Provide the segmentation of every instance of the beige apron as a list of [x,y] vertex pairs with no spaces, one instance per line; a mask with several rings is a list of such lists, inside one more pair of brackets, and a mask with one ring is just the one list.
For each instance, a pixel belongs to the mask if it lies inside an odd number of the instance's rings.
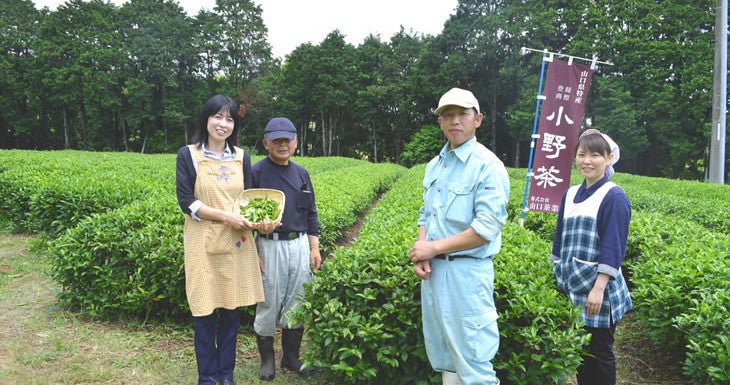
[[[184,232],[184,259],[186,282],[186,294],[192,315],[197,317],[211,314],[215,308],[234,309],[238,307],[251,305],[264,300],[262,281],[254,237],[250,230],[239,231],[221,222],[208,220],[196,221],[188,215],[185,219]],[[243,190],[243,150],[236,147],[235,160],[219,161],[204,157],[201,149],[194,145],[189,145],[190,151],[198,166],[194,192],[195,197],[210,207],[238,213],[238,206]]]

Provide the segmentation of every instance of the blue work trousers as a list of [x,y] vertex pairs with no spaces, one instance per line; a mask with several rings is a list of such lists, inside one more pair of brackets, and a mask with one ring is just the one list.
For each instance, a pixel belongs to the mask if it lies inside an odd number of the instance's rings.
[[491,258],[480,259],[474,258],[458,258],[450,261],[443,259],[431,259],[431,276],[421,282],[421,293],[424,339],[428,357],[435,371],[447,371],[457,373],[463,385],[494,385],[499,383],[491,361],[496,354],[499,344],[499,336],[497,324],[497,314],[493,298],[494,284],[493,262]]
[[217,382],[222,382],[226,380],[232,380],[235,366],[235,361],[237,334],[240,324],[240,311],[236,309],[231,310],[218,308],[211,315],[200,317],[194,317],[194,342],[196,358],[198,369],[198,385],[213,385]]

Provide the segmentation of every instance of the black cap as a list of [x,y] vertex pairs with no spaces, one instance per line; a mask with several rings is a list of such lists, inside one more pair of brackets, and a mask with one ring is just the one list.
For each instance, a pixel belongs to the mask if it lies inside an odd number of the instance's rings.
[[267,124],[264,131],[264,135],[265,139],[272,141],[277,139],[284,138],[291,140],[296,139],[297,134],[296,129],[292,122],[288,119],[283,117],[279,117],[275,118],[272,118]]

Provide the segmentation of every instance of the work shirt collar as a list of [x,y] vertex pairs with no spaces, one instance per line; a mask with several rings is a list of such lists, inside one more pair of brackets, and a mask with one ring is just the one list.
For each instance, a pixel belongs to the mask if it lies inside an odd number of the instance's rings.
[[216,152],[206,149],[204,142],[202,145],[203,155],[208,158],[216,160],[228,160],[236,158],[233,155],[227,142],[226,142],[224,150],[222,156],[219,156]]
[[471,138],[459,146],[454,149],[449,151],[449,142],[446,142],[439,155],[443,158],[448,155],[449,152],[453,152],[454,155],[463,163],[465,163],[471,154],[474,147],[477,141],[475,136]]
[[604,175],[604,177],[589,188],[586,188],[586,183],[585,179],[579,188],[577,195],[582,196],[590,196],[602,186],[606,183],[607,183],[609,179],[608,176]]

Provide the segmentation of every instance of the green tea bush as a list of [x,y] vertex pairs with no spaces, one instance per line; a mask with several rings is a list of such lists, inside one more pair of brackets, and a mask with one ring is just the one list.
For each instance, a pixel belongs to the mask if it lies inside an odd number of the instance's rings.
[[509,222],[503,230],[503,249],[495,259],[495,298],[500,315],[499,322],[501,341],[500,348],[494,363],[503,383],[524,385],[533,384],[564,384],[582,361],[581,351],[588,338],[579,319],[580,309],[572,307],[570,300],[555,289],[552,264],[548,260],[551,250],[550,244],[540,239],[531,232]]
[[691,308],[685,313],[676,318],[676,323],[680,331],[688,336],[687,355],[683,365],[684,373],[693,380],[695,384],[714,385],[730,384],[730,330],[730,283],[722,289],[702,292],[699,298],[693,299]]
[[[308,325],[309,342],[305,358],[309,364],[326,368],[328,373],[340,383],[361,384],[392,383],[425,384],[439,381],[434,372],[423,369],[429,367],[422,341],[419,279],[414,275],[408,257],[408,250],[417,236],[417,215],[421,203],[423,166],[417,166],[401,178],[370,213],[359,237],[351,248],[339,249],[305,289],[305,301],[293,318]],[[499,320],[501,347],[494,363],[504,384],[561,384],[580,362],[580,351],[587,338],[578,320],[579,313],[566,298],[553,289],[552,268],[547,260],[549,249],[546,243],[525,230],[511,224],[504,231],[505,248],[495,259],[495,298],[500,316]]]
[[[7,198],[0,201],[0,215],[7,218],[17,232],[46,233],[50,238],[55,238],[91,214],[106,212],[147,197],[156,192],[175,194],[175,154],[153,155],[142,155],[134,153],[67,151],[0,150],[0,195]],[[318,158],[296,157],[295,161],[308,169],[312,175],[333,171],[345,172],[349,168],[369,165],[366,161],[340,157]],[[252,156],[251,161],[256,162],[262,156]]]
[[306,286],[306,298],[295,318],[304,321],[308,326],[307,332],[309,340],[305,356],[308,363],[328,369],[328,373],[340,383],[363,384],[381,381],[388,383],[417,383],[423,376],[422,367],[425,357],[419,320],[415,316],[419,311],[417,277],[411,272],[407,255],[410,244],[416,235],[415,225],[419,193],[413,184],[418,183],[419,173],[410,171],[395,184],[369,214],[353,247],[338,249],[331,260],[327,261],[316,275],[312,283]]
[[[54,256],[52,263],[52,276],[63,287],[59,296],[63,304],[95,318],[174,318],[189,313],[184,291],[183,244],[182,238],[184,215],[179,209],[174,191],[174,180],[144,200],[138,200],[114,210],[87,216],[51,244],[50,254]],[[336,171],[327,171],[313,176],[319,206],[324,214],[321,218],[323,240],[334,240],[342,229],[356,220],[355,213],[367,207],[377,192],[388,187],[404,169],[396,165],[376,165],[357,160],[358,166],[344,167]],[[168,157],[167,162],[175,159]]]
[[89,215],[117,208],[150,195],[174,180],[174,167],[170,167],[170,156],[157,156],[123,153],[99,153],[75,151],[1,151],[4,166],[0,174],[0,195],[8,198],[0,201],[0,211],[12,221],[17,231],[45,233],[52,237],[60,235],[67,229],[74,226]]
[[157,318],[171,318],[188,312],[185,294],[182,243],[182,225],[183,219],[174,196],[164,195],[133,203],[108,213],[92,215],[67,232],[53,243],[50,251],[53,256],[51,275],[61,286],[59,297],[62,304],[94,318],[147,318],[152,315]]
[[624,188],[631,201],[634,210],[667,214],[695,222],[714,232],[730,235],[730,186],[726,185],[702,183],[703,182],[648,177],[619,173],[611,178]]
[[702,245],[691,243],[683,245],[673,245],[658,253],[647,253],[641,256],[641,262],[632,265],[632,281],[634,285],[632,293],[635,299],[636,311],[640,319],[647,324],[650,336],[658,345],[675,352],[683,352],[687,341],[687,336],[676,331],[676,322],[674,318],[686,312],[694,300],[700,297],[701,293],[706,289],[727,287],[730,274],[730,261],[722,261],[720,250],[711,250]]
[[377,195],[392,185],[395,181],[405,170],[402,166],[391,164],[367,164],[319,173],[312,176],[312,182],[314,186],[321,225],[320,245],[322,249],[329,253],[336,247],[336,241],[342,236],[345,229],[351,226],[357,221],[358,217],[371,203]]
[[[314,175],[331,171],[335,171],[353,167],[364,166],[362,165],[370,164],[369,162],[357,159],[344,157],[293,157],[292,160],[306,168],[310,175]],[[252,163],[254,163],[265,156],[256,156],[252,158]]]
[[628,264],[631,271],[632,293],[637,317],[645,326],[656,346],[685,358],[685,371],[696,384],[719,383],[711,381],[706,375],[712,371],[721,379],[722,368],[727,368],[726,353],[722,355],[728,340],[718,340],[716,336],[730,335],[730,325],[726,320],[728,315],[724,314],[715,320],[706,309],[725,306],[721,300],[709,306],[707,293],[720,293],[730,290],[730,239],[727,235],[710,232],[696,223],[667,215],[638,212],[634,214],[629,234],[628,256],[632,257]]

